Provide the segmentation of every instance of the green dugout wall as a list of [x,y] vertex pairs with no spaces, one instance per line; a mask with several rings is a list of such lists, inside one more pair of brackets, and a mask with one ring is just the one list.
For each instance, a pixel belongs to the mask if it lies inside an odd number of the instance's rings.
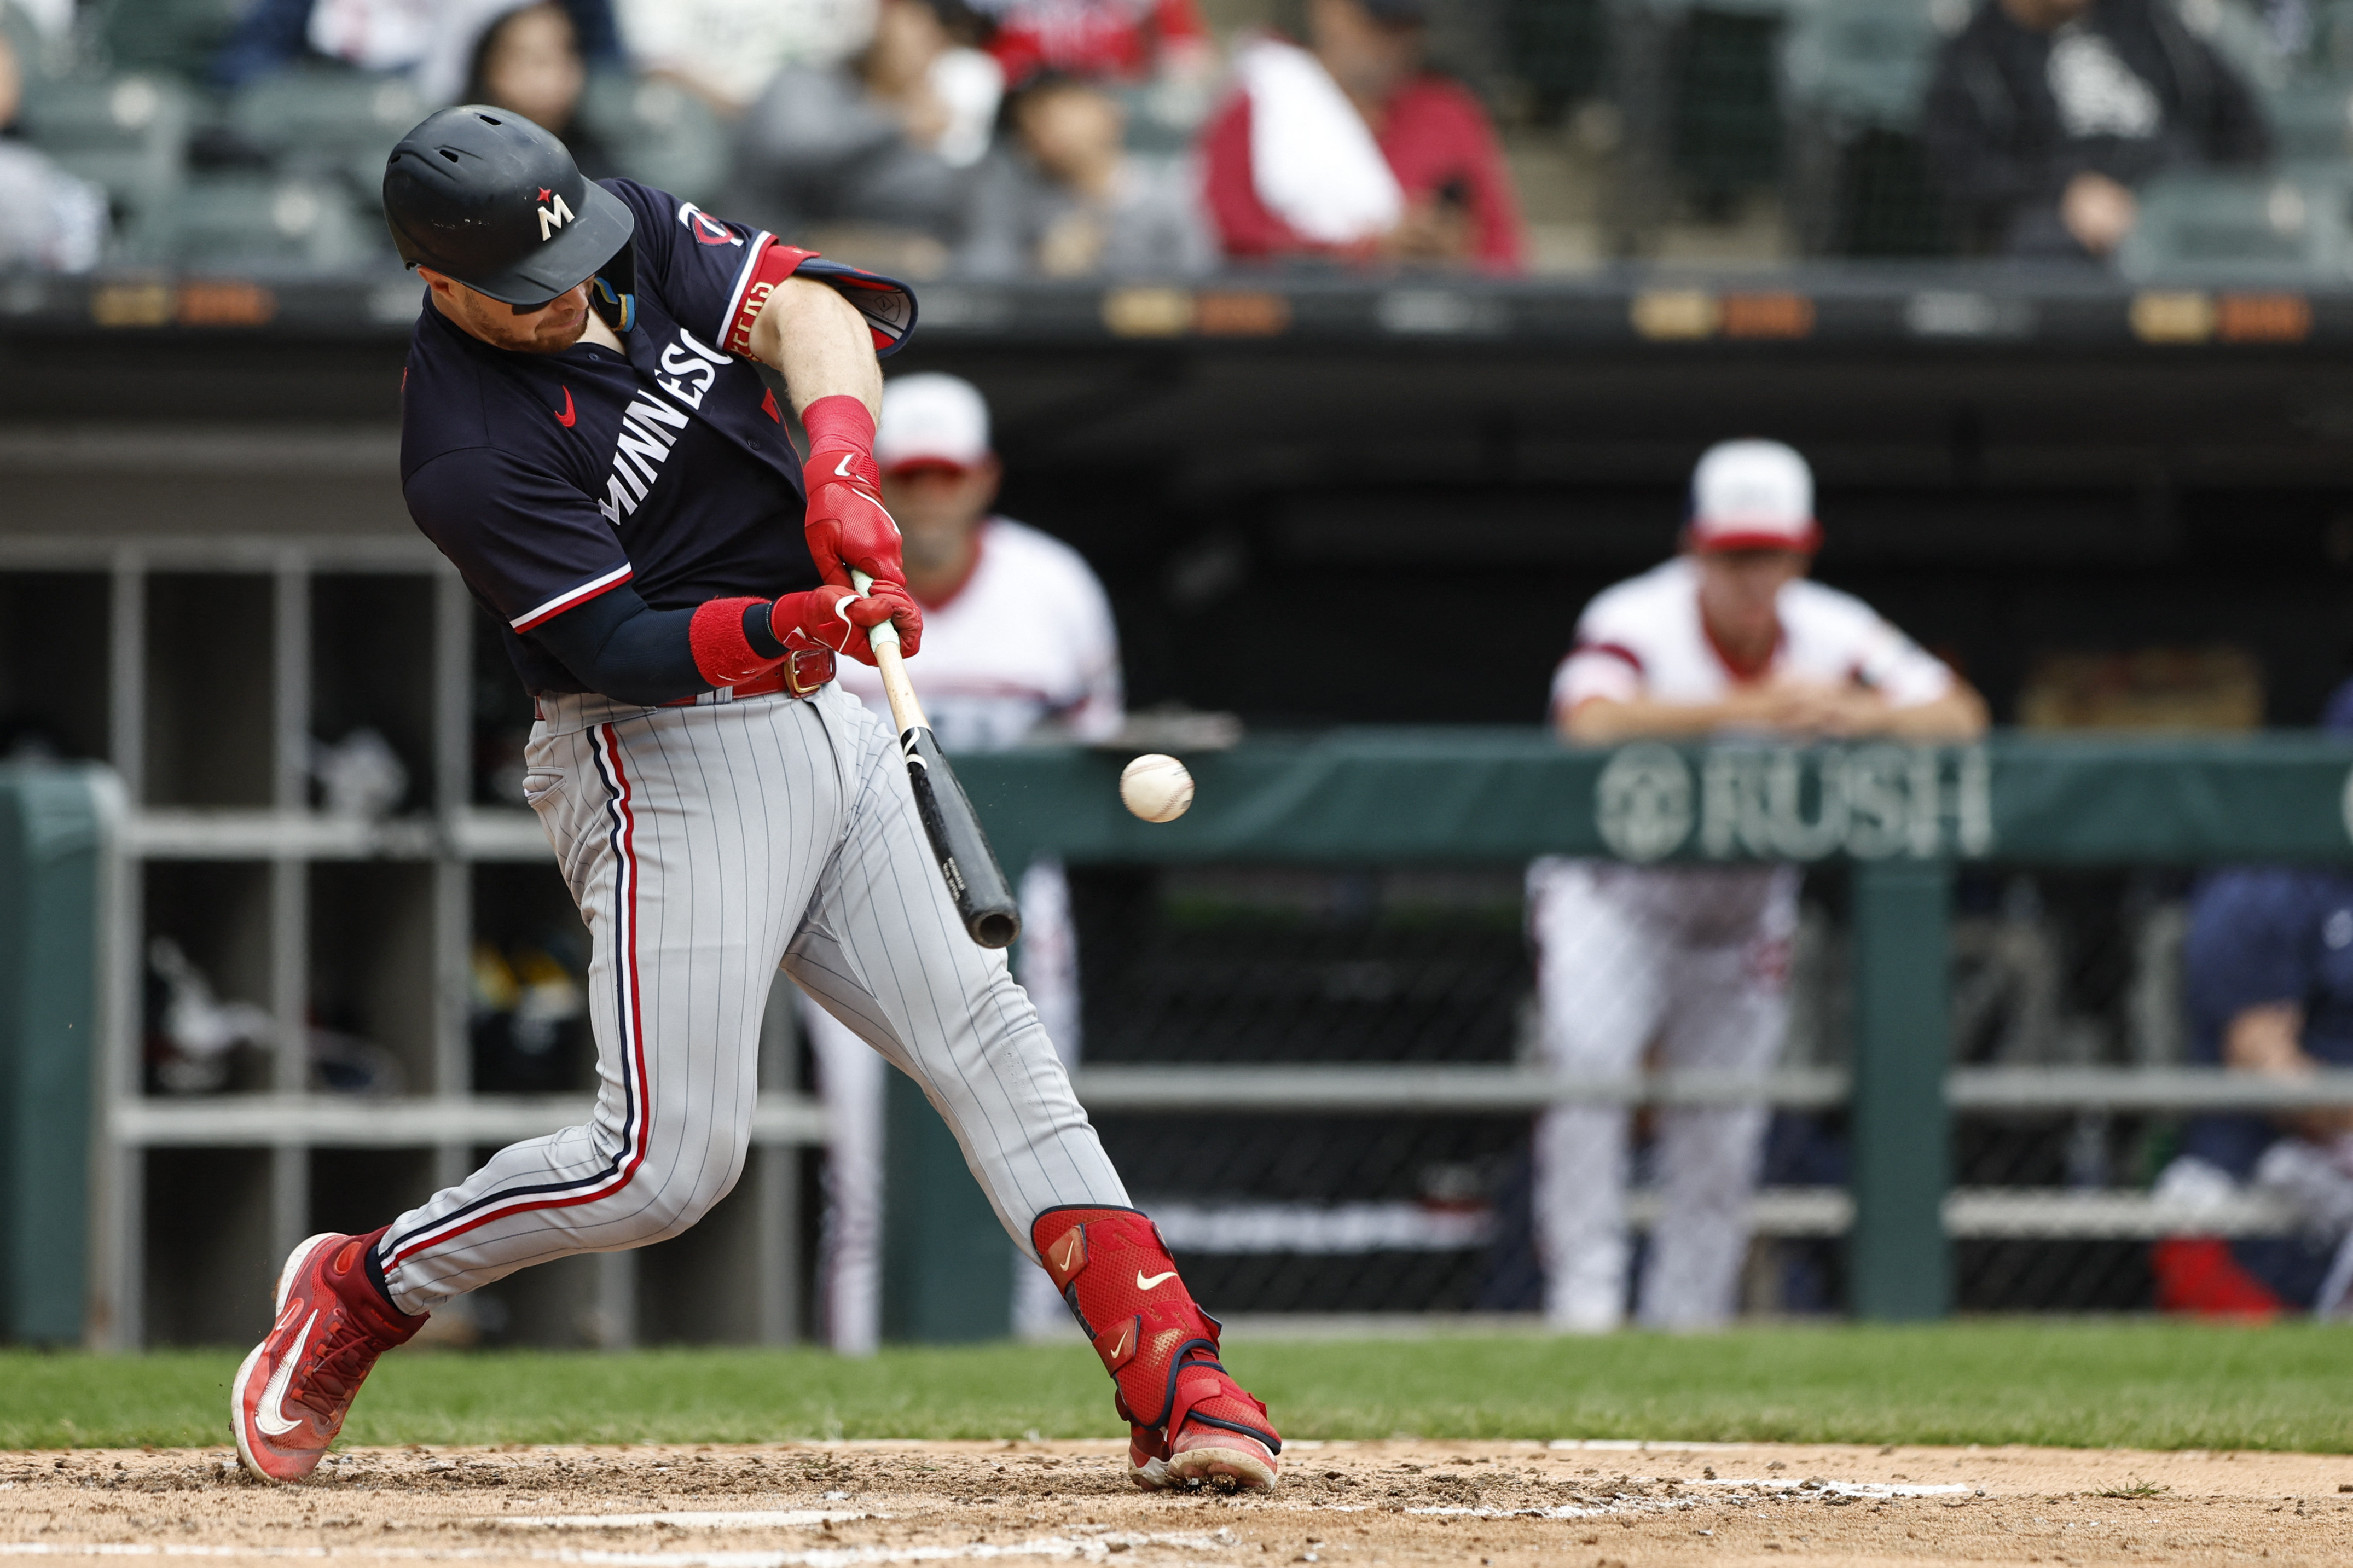
[[[1543,854],[1608,856],[1637,861],[1764,859],[1848,862],[1854,879],[1857,942],[1852,1307],[1861,1316],[1892,1321],[1943,1315],[1951,1301],[1950,1258],[1939,1208],[1947,1183],[1947,928],[1953,864],[1994,859],[2066,865],[2353,860],[2353,742],[2297,731],[2225,742],[2049,740],[2006,736],[1964,749],[1873,742],[1801,749],[1758,743],[1567,751],[1538,731],[1376,729],[1250,742],[1230,752],[1189,757],[1199,790],[1187,817],[1156,826],[1127,816],[1115,791],[1124,752],[1039,750],[958,759],[956,767],[1009,871],[1046,850],[1074,863],[1521,861]],[[930,1342],[987,1338],[1008,1331],[1012,1253],[944,1129],[910,1083],[893,1075],[887,1203],[886,1331]]]
[[[1947,927],[1952,866],[1975,859],[2084,865],[2245,860],[2353,862],[2353,743],[2294,732],[2227,742],[1996,740],[1978,747],[1721,745],[1679,749],[1642,742],[1607,752],[1567,751],[1535,731],[1376,730],[1258,742],[1191,760],[1200,786],[1194,810],[1174,825],[1138,823],[1116,801],[1120,753],[1042,750],[962,759],[957,766],[1008,868],[1050,849],[1074,862],[1518,861],[1545,853],[1614,856],[1634,860],[1773,858],[1851,865],[1858,910],[1853,1306],[1862,1316],[1902,1320],[1942,1313],[1951,1287],[1938,1206],[1944,1192]],[[0,1339],[64,1342],[83,1335],[99,923],[112,780],[100,769],[0,766]],[[885,1321],[894,1337],[934,1342],[1004,1333],[1012,1255],[944,1129],[903,1079],[893,1079]]]
[[98,928],[104,826],[111,814],[111,776],[95,769],[0,765],[0,1342],[77,1343],[84,1334],[93,1080],[100,1050]]

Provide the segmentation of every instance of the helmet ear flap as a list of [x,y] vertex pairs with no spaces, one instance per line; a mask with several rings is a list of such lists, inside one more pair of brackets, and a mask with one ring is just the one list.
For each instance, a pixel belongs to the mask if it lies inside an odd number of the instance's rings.
[[635,279],[634,240],[601,267],[591,281],[591,304],[617,335],[629,332],[635,322]]

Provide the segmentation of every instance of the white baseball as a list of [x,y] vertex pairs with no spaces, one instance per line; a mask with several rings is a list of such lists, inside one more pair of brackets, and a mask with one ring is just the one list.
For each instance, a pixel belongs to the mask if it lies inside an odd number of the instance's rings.
[[1193,778],[1184,764],[1174,757],[1151,752],[1133,759],[1124,769],[1120,780],[1120,796],[1129,811],[1139,818],[1155,823],[1169,822],[1184,815],[1193,801],[1195,787]]

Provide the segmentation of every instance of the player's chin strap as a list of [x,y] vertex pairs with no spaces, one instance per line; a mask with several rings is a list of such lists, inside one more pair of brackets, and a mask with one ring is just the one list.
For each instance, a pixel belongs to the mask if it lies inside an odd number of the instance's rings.
[[1045,1267],[1115,1382],[1121,1415],[1138,1426],[1175,1431],[1188,1418],[1250,1433],[1276,1452],[1281,1443],[1264,1421],[1264,1408],[1226,1380],[1217,1360],[1220,1326],[1193,1301],[1154,1223],[1134,1210],[1075,1205],[1047,1210],[1033,1222],[1032,1238]]
[[626,334],[633,327],[636,314],[634,247],[633,240],[607,262],[591,279],[591,304],[617,335]]

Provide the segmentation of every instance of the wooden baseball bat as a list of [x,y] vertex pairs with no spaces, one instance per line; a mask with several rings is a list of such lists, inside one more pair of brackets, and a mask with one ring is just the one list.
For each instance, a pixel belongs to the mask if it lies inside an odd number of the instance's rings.
[[[947,888],[969,935],[980,946],[997,950],[1009,946],[1020,933],[1018,906],[963,789],[939,750],[920,703],[907,678],[895,626],[886,620],[867,632],[896,727],[918,813]],[[869,574],[852,570],[851,582],[861,595],[871,586]]]

